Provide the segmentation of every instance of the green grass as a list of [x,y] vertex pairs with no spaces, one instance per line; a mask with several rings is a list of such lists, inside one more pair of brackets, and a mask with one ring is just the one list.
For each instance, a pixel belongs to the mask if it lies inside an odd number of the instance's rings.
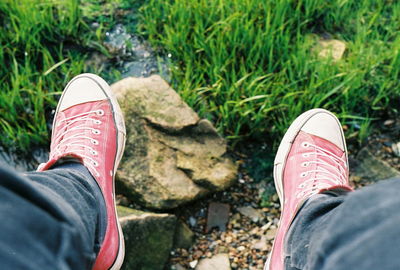
[[[361,141],[366,136],[371,118],[383,117],[387,112],[398,112],[400,99],[399,75],[400,67],[400,2],[365,0],[356,1],[338,0],[203,0],[190,1],[181,0],[148,0],[141,9],[141,31],[159,50],[173,54],[173,86],[191,106],[203,116],[213,121],[224,135],[236,142],[251,138],[272,142],[276,145],[292,120],[305,110],[320,107],[335,111],[344,123],[355,123],[363,128],[357,133]],[[342,60],[320,59],[314,49],[318,35],[327,34],[346,42],[347,48]]]
[[[51,117],[50,112],[55,107],[57,98],[67,81],[77,74],[88,71],[99,72],[109,80],[118,76],[118,72],[111,72],[86,66],[85,61],[90,53],[95,51],[108,55],[103,45],[105,31],[119,21],[125,22],[131,31],[138,31],[162,52],[172,54],[172,85],[200,115],[213,121],[221,132],[234,143],[255,139],[276,144],[292,120],[303,111],[315,107],[322,107],[334,111],[349,127],[348,137],[356,136],[361,141],[367,136],[372,119],[383,117],[388,113],[398,113],[400,93],[399,82],[400,58],[400,5],[399,1],[293,0],[197,0],[193,1],[173,0],[106,0],[102,1],[90,0],[2,0],[0,6],[0,145],[12,150],[27,151],[34,146],[48,143],[49,131],[46,120]],[[318,58],[314,48],[318,36],[327,33],[346,42],[347,48],[343,59],[336,61]],[[100,26],[95,30],[91,25],[93,21]],[[141,5],[140,11],[132,14]]]
[[[49,141],[49,133],[48,122],[51,117],[51,112],[56,106],[57,98],[68,81],[74,76],[82,72],[95,71],[90,67],[85,66],[85,61],[91,51],[98,51],[107,54],[102,44],[104,37],[104,25],[110,24],[112,16],[104,11],[113,12],[120,1],[91,1],[67,0],[63,1],[51,0],[42,1],[38,0],[1,0],[0,5],[0,135],[0,146],[12,151],[28,153],[32,147],[46,145]],[[101,24],[95,31],[89,24],[95,20]],[[96,14],[103,9],[102,15]]]
[[48,138],[48,131],[45,116],[56,104],[54,96],[61,91],[64,83],[73,75],[83,71],[83,59],[75,49],[67,47],[71,44],[76,44],[85,39],[85,26],[80,19],[80,11],[78,7],[78,1],[45,1],[23,0],[16,1],[4,0],[0,2],[0,90],[0,127],[1,145],[9,149],[25,151],[30,147],[47,142]]

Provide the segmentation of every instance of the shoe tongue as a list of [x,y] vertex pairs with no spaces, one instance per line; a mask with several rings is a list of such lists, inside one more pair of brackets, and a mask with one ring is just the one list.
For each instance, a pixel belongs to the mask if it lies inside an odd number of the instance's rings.
[[341,149],[335,144],[327,140],[322,138],[315,135],[305,133],[312,138],[311,139],[315,145],[332,153],[339,157],[342,157],[344,153],[345,152]]
[[58,111],[64,113],[65,117],[72,117],[76,115],[79,115],[83,113],[100,109],[101,105],[102,103],[103,105],[104,100],[100,100],[96,101],[92,101],[76,103],[77,104],[72,105],[61,110],[61,106]]
[[[312,143],[326,151],[315,150],[318,154],[315,159],[320,162],[315,166],[318,171],[315,175],[317,178],[324,177],[337,180],[333,175],[339,176],[340,166],[343,166],[345,161],[343,160],[344,152],[339,147],[332,143],[324,139],[314,135],[310,135],[314,141]],[[337,162],[339,160],[336,158],[340,158],[340,165]],[[330,165],[324,165],[328,163]],[[323,171],[325,171],[331,172],[329,173]],[[336,169],[333,168],[338,168]]]

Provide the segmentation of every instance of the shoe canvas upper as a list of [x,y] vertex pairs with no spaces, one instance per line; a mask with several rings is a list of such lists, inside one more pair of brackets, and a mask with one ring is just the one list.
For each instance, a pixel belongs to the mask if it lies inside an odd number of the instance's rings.
[[279,227],[274,242],[274,247],[271,256],[269,267],[270,270],[284,270],[284,239],[289,228],[298,211],[304,202],[310,197],[315,194],[334,189],[351,191],[348,180],[348,164],[346,151],[340,148],[335,144],[317,136],[300,131],[293,142],[291,148],[284,165],[283,178],[283,197],[281,218]]
[[[48,170],[56,164],[71,160],[80,161],[90,172],[101,189],[105,202],[107,213],[107,225],[103,240],[93,268],[94,270],[119,269],[122,264],[124,255],[124,245],[122,231],[116,215],[114,181],[116,169],[123,153],[125,142],[125,128],[122,113],[106,82],[96,75],[90,74],[83,74],[72,79],[65,89],[58,106],[53,124],[52,139],[50,149],[49,161],[39,166],[38,171]],[[85,94],[80,95],[79,91],[86,91]]]

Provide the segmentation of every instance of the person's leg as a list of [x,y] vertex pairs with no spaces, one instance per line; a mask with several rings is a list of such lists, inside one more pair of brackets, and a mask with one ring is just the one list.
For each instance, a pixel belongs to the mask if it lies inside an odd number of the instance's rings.
[[316,195],[308,200],[299,212],[288,233],[285,248],[285,265],[287,270],[308,269],[328,270],[369,269],[395,270],[400,268],[400,210],[400,198],[399,194],[400,186],[400,179],[390,179],[345,195],[323,194]]
[[2,269],[91,269],[105,232],[105,207],[101,192],[95,181],[83,165],[76,163],[69,163],[44,172],[32,172],[21,175],[0,166],[0,214],[4,220],[0,224],[0,260]]
[[115,179],[115,174],[124,150],[126,131],[122,112],[115,97],[114,97],[110,87],[103,79],[93,74],[81,74],[70,81],[64,90],[56,110],[54,118],[50,150],[48,162],[40,165],[38,170],[43,172],[61,164],[73,160],[81,162],[90,172],[100,189],[106,210],[106,221],[104,237],[101,241],[99,250],[94,263],[93,270],[115,270],[120,268],[123,262],[124,254],[124,240],[122,230],[116,212],[114,183]]
[[[317,195],[328,191],[343,194],[353,191],[349,185],[348,174],[348,164],[347,153],[344,135],[339,120],[331,113],[322,109],[315,109],[306,112],[301,115],[292,123],[281,142],[274,163],[274,178],[275,184],[281,204],[281,218],[270,256],[265,265],[265,270],[283,270],[285,266],[287,244],[285,241],[293,221],[305,202],[312,203],[314,198],[328,195]],[[317,215],[314,219],[318,220],[319,211],[326,211],[322,219],[328,217],[332,210],[340,203],[341,197],[332,198],[332,202],[327,204],[312,214]],[[304,207],[299,216],[303,216]],[[296,246],[291,249],[300,247]],[[309,246],[305,245],[305,249]]]
[[76,269],[115,270],[121,267],[124,256],[124,241],[116,210],[114,185],[116,169],[122,156],[125,144],[125,126],[121,110],[107,83],[95,74],[82,74],[72,79],[65,88],[59,102],[54,118],[49,160],[39,166],[38,172],[28,173],[23,176],[8,170],[0,168],[0,214],[4,219],[0,226],[0,261],[2,269]]
[[301,270],[305,268],[310,258],[308,255],[312,248],[310,246],[313,238],[319,236],[327,229],[327,224],[332,220],[332,216],[337,213],[337,209],[343,202],[346,196],[347,195],[322,194],[318,194],[307,200],[298,213],[286,236],[284,248],[285,264],[284,270]]

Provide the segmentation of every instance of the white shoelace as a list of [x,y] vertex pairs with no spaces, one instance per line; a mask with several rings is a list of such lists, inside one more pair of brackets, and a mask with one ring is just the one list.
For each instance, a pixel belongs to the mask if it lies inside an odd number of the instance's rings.
[[[331,184],[336,185],[345,185],[347,181],[347,164],[345,160],[330,151],[313,144],[306,142],[302,143],[302,147],[306,148],[310,147],[314,147],[315,151],[313,152],[303,153],[303,157],[307,158],[311,155],[316,155],[316,160],[302,163],[302,167],[307,167],[311,164],[316,164],[318,169],[310,170],[305,172],[300,175],[301,178],[307,177],[308,174],[313,173],[318,176],[308,179],[303,182],[298,187],[303,190],[297,194],[297,199],[307,195],[308,196],[318,193],[322,189],[331,187]],[[328,162],[320,158],[325,157],[331,160],[331,162]],[[319,181],[317,180],[325,180],[331,183],[330,184],[325,182]],[[329,167],[332,171],[328,170]]]
[[[58,121],[57,126],[61,125],[62,122],[66,122],[65,129],[62,133],[58,134],[54,140],[57,141],[61,138],[57,145],[55,149],[58,154],[62,154],[60,148],[65,145],[69,147],[74,146],[80,147],[83,149],[74,149],[74,152],[86,152],[85,148],[90,150],[89,151],[93,156],[97,156],[97,151],[93,149],[90,145],[80,143],[80,141],[85,140],[89,140],[93,145],[97,145],[100,143],[91,137],[80,134],[76,134],[69,136],[66,135],[72,131],[83,130],[90,130],[93,134],[100,135],[100,130],[88,126],[84,123],[71,128],[67,128],[78,122],[83,121],[92,121],[96,124],[100,125],[102,123],[99,119],[92,118],[89,116],[95,113],[99,116],[104,116],[104,110],[94,110],[69,117]],[[95,172],[97,177],[101,175],[96,168],[100,164],[92,157],[84,154],[80,154],[81,157],[89,161],[84,164],[88,166]]]

